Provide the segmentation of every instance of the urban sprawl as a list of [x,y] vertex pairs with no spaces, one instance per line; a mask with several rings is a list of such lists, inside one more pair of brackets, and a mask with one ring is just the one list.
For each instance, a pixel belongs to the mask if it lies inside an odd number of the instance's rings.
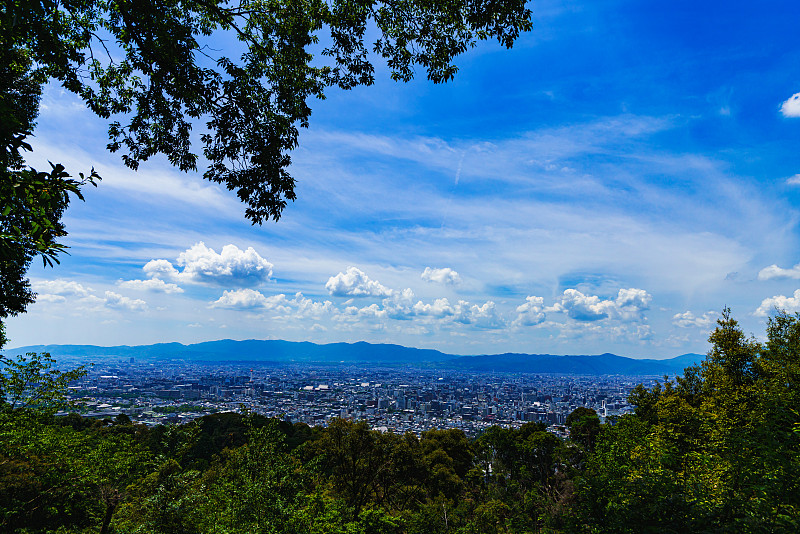
[[431,428],[459,428],[472,437],[491,425],[516,427],[530,421],[546,423],[551,431],[561,434],[566,416],[579,406],[594,409],[604,421],[632,410],[626,398],[638,383],[651,384],[655,377],[548,375],[482,373],[432,369],[316,365],[302,364],[264,366],[253,362],[210,364],[179,362],[139,362],[131,360],[93,365],[86,376],[69,387],[75,409],[88,417],[113,418],[123,414],[135,422],[149,425],[186,423],[204,415],[226,411],[249,412],[315,426],[325,426],[333,418],[367,421],[371,428],[384,431],[420,433]]

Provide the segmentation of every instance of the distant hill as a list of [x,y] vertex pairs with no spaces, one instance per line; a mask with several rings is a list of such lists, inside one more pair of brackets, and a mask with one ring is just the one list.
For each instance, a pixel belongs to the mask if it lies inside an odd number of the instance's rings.
[[628,358],[608,353],[597,355],[565,355],[508,353],[492,355],[462,356],[447,354],[436,350],[411,348],[392,344],[373,344],[365,342],[320,344],[277,340],[219,340],[187,345],[176,342],[134,346],[125,345],[108,347],[89,345],[41,345],[21,347],[4,351],[10,356],[30,352],[48,352],[56,358],[78,358],[88,360],[115,358],[147,360],[181,360],[201,362],[240,362],[309,363],[361,363],[377,365],[421,365],[468,371],[577,374],[586,375],[620,374],[627,375],[674,375],[682,372],[686,366],[702,361],[705,356],[698,354],[686,354],[670,359],[661,360]]
[[682,373],[685,367],[702,361],[705,356],[698,354],[686,354],[670,359],[660,360],[627,358],[608,353],[597,355],[570,355],[528,354],[506,353],[507,354],[457,357],[444,363],[447,367],[484,372],[511,372],[595,375],[615,374],[628,375],[673,375]]
[[108,347],[89,345],[36,345],[7,350],[7,354],[14,355],[29,352],[48,352],[55,357],[118,358],[131,358],[164,360],[173,359],[210,362],[215,361],[223,362],[236,361],[305,362],[334,363],[338,362],[389,363],[405,363],[414,364],[435,362],[454,357],[435,350],[411,348],[390,344],[371,344],[366,342],[348,343],[317,344],[309,342],[294,342],[279,340],[219,340],[186,345],[176,342],[134,346],[125,345]]

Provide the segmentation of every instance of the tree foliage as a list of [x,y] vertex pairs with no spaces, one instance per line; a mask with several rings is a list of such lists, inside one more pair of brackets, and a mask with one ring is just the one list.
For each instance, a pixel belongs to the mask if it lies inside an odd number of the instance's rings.
[[[449,81],[456,74],[455,57],[485,39],[496,39],[509,49],[521,32],[531,29],[531,13],[523,0],[492,2],[481,0],[416,1],[224,0],[8,0],[0,8],[0,321],[24,311],[35,297],[25,276],[32,258],[38,255],[50,266],[66,248],[58,239],[66,234],[61,218],[71,195],[82,199],[81,187],[99,180],[94,170],[76,180],[57,162],[44,172],[25,166],[22,152],[32,150],[26,139],[34,130],[43,85],[53,81],[81,98],[89,110],[109,122],[107,149],[121,153],[124,164],[133,169],[158,154],[182,171],[195,171],[202,163],[205,179],[227,186],[246,206],[245,217],[255,224],[279,218],[288,201],[295,200],[295,181],[288,171],[301,127],[308,127],[312,98],[324,99],[328,87],[347,89],[374,83],[373,57],[387,61],[393,80],[410,81],[419,66],[434,83]],[[217,42],[230,42],[226,51],[217,50]]]
[[0,354],[0,412],[30,409],[34,409],[40,412],[53,413],[68,406],[67,385],[86,374],[85,366],[67,371],[62,371],[55,367],[55,360],[47,353],[29,353],[24,356],[13,358]]
[[52,165],[50,172],[41,172],[25,166],[23,152],[32,150],[26,139],[34,129],[43,77],[34,70],[33,61],[23,49],[8,44],[8,35],[0,36],[0,349],[6,342],[2,319],[22,313],[35,296],[25,275],[33,258],[39,254],[47,266],[59,261],[57,256],[67,248],[57,240],[67,234],[61,219],[72,195],[83,200],[80,188],[88,183],[94,184],[99,177],[93,171],[87,176],[80,174],[79,180],[72,178],[60,164]]
[[[218,413],[182,426],[148,428],[121,417],[98,422],[75,415],[53,417],[47,403],[33,402],[0,411],[0,530],[26,532],[249,532],[379,534],[582,532],[644,533],[649,532],[796,532],[800,526],[800,315],[779,314],[769,320],[765,344],[746,337],[727,309],[710,337],[713,346],[702,365],[690,367],[678,379],[635,389],[630,397],[636,411],[604,425],[592,410],[580,406],[566,418],[571,437],[563,440],[540,423],[527,423],[518,428],[491,427],[473,439],[454,429],[401,434],[373,431],[363,422],[332,419],[326,427],[310,427],[250,414]],[[47,375],[47,361],[32,358],[18,363],[16,384]],[[64,389],[58,379],[48,387]]]
[[[30,57],[32,79],[40,83],[52,78],[82,98],[91,111],[110,121],[108,149],[123,152],[123,161],[132,169],[157,154],[164,154],[172,164],[184,171],[196,169],[201,156],[208,162],[204,178],[227,185],[247,206],[246,217],[255,223],[279,217],[288,200],[294,200],[294,179],[288,174],[289,152],[297,145],[298,126],[307,127],[310,114],[309,98],[323,98],[326,87],[350,88],[374,83],[373,55],[386,60],[394,80],[410,81],[419,66],[434,83],[444,82],[456,75],[455,57],[482,40],[493,39],[510,48],[521,32],[531,29],[531,13],[523,1],[450,0],[438,2],[411,0],[392,1],[248,0],[233,2],[214,0],[97,0],[40,1],[16,0],[5,3],[1,17],[3,46]],[[210,45],[220,36],[238,39],[239,45],[222,54]],[[199,120],[205,123],[200,138],[201,152],[193,148],[192,128]],[[366,35],[375,33],[372,43]]]
[[712,348],[702,365],[687,368],[681,378],[649,389],[638,386],[629,399],[636,407],[635,414],[622,417],[616,426],[603,428],[580,486],[582,524],[603,531],[628,532],[725,532],[792,532],[800,528],[800,486],[800,435],[793,430],[800,420],[798,402],[800,355],[800,315],[778,314],[769,320],[765,345],[745,335],[727,308],[709,338]]

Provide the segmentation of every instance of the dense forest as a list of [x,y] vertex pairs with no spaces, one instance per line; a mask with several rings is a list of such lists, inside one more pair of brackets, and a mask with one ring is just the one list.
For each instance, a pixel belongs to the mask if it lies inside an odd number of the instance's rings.
[[579,407],[566,420],[571,436],[565,441],[546,431],[544,424],[529,423],[516,430],[494,427],[471,440],[458,430],[430,430],[419,436],[371,431],[365,423],[333,419],[327,428],[288,423],[251,414],[219,413],[182,426],[148,428],[134,424],[124,415],[102,421],[72,415],[55,417],[72,374],[55,371],[49,358],[35,355],[23,361],[2,360],[0,427],[0,528],[1,532],[202,533],[348,533],[705,532],[800,532],[800,316],[780,313],[769,321],[765,343],[746,336],[727,310],[709,337],[712,347],[703,363],[649,389],[639,385],[630,396],[636,412],[602,424],[594,411]]

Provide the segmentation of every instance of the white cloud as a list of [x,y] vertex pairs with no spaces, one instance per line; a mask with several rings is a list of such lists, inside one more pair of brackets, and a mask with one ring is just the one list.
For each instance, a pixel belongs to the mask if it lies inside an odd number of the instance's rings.
[[642,312],[648,309],[653,297],[643,289],[631,288],[624,288],[619,290],[618,295],[615,301],[616,307],[616,311],[623,320],[638,320],[642,319]]
[[415,314],[423,316],[430,316],[439,318],[453,316],[455,312],[454,308],[450,304],[447,298],[441,298],[434,300],[433,304],[426,304],[419,300],[414,306]]
[[540,324],[545,321],[546,315],[544,312],[544,298],[536,296],[528,296],[525,303],[516,308],[517,316],[513,323],[516,326],[534,326]]
[[377,304],[373,304],[360,308],[353,306],[346,307],[339,319],[349,316],[356,318],[360,317],[363,318],[373,318],[380,319],[386,317],[386,311]]
[[390,318],[397,320],[408,320],[417,315],[417,306],[413,302],[414,294],[412,290],[408,288],[401,291],[393,292],[391,297],[383,299],[381,305],[373,304],[360,308],[356,306],[347,306],[342,313],[345,319],[348,317],[362,317],[378,319]]
[[436,299],[433,303],[425,303],[421,301],[413,302],[414,294],[410,288],[395,293],[389,298],[383,299],[381,304],[374,303],[360,308],[356,306],[348,306],[333,318],[339,321],[352,322],[359,319],[366,319],[382,321],[386,319],[392,319],[400,321],[406,321],[416,318],[428,324],[437,323],[442,326],[457,324],[469,325],[476,328],[489,329],[503,328],[506,324],[498,312],[494,302],[488,301],[481,305],[474,304],[461,300],[454,304],[450,303],[447,298]]
[[298,292],[293,299],[289,302],[295,309],[297,316],[302,318],[306,318],[310,317],[314,318],[318,318],[323,315],[331,313],[335,311],[335,307],[331,301],[314,301],[313,299],[305,297],[302,293]]
[[236,290],[226,290],[221,297],[211,304],[211,307],[218,308],[241,309],[250,309],[263,307],[267,297],[258,291],[250,289],[238,289]]
[[38,294],[36,298],[36,303],[62,303],[66,302],[66,297],[61,295],[53,294]]
[[161,292],[169,294],[174,293],[182,293],[185,291],[174,283],[167,283],[157,277],[145,280],[135,280],[119,281],[118,286],[122,288],[128,289],[148,291],[157,292]]
[[217,308],[238,309],[254,309],[258,308],[271,310],[274,309],[285,312],[289,311],[285,294],[280,294],[268,297],[264,296],[261,292],[247,288],[242,289],[230,290],[224,291],[222,296],[216,301],[211,304],[211,307]]
[[239,310],[261,310],[272,311],[285,316],[291,315],[296,319],[309,318],[318,318],[335,310],[333,303],[329,301],[320,302],[306,297],[299,291],[291,300],[284,294],[278,294],[267,297],[257,290],[246,289],[228,290],[224,291],[222,296],[216,301],[209,305],[213,308],[221,308]]
[[800,263],[789,269],[780,268],[775,264],[764,268],[758,273],[758,280],[783,279],[789,278],[794,279],[800,279]]
[[85,297],[80,298],[76,306],[77,310],[93,312],[102,312],[107,306],[108,300],[92,294]]
[[436,268],[426,267],[421,276],[422,279],[429,282],[434,282],[444,284],[456,284],[460,282],[460,274],[451,268]]
[[[113,195],[136,195],[151,204],[159,204],[168,209],[174,210],[188,205],[195,212],[213,212],[214,216],[231,215],[241,217],[242,208],[236,201],[235,196],[227,193],[224,187],[200,180],[195,176],[182,173],[170,166],[168,162],[158,163],[152,160],[147,164],[147,172],[136,172],[125,167],[114,155],[85,149],[93,145],[85,137],[80,141],[72,140],[73,145],[68,148],[60,134],[48,135],[45,127],[36,130],[38,134],[34,146],[34,154],[46,154],[54,161],[60,162],[67,168],[83,168],[87,161],[92,161],[95,168],[102,177],[105,188],[111,188]],[[51,109],[63,110],[68,108],[87,110],[77,102],[69,104],[61,102],[52,104]],[[46,166],[46,160],[38,159],[42,156],[36,156],[28,163],[38,168]],[[86,119],[70,119],[79,121]]]
[[593,321],[608,318],[610,309],[614,307],[614,303],[609,300],[602,300],[596,296],[587,296],[575,289],[568,289],[564,291],[561,301],[554,304],[551,310],[565,313],[571,318],[580,321]]
[[633,288],[624,288],[619,290],[617,297],[613,300],[609,299],[604,300],[594,295],[586,295],[575,289],[568,289],[564,291],[561,300],[545,311],[563,312],[572,319],[583,322],[588,322],[606,319],[617,319],[629,321],[643,320],[642,312],[648,308],[652,298],[645,290]]
[[505,327],[505,321],[499,316],[494,301],[487,301],[481,306],[473,305],[469,308],[469,312],[467,316],[468,320],[467,324],[475,326],[479,328],[492,329],[497,329]]
[[184,269],[180,272],[171,262],[161,259],[150,261],[142,268],[150,278],[167,278],[175,281],[213,285],[228,285],[250,287],[259,285],[268,281],[272,274],[273,265],[257,253],[252,247],[242,250],[232,244],[225,245],[219,254],[212,249],[199,242],[179,255],[176,264]]
[[416,315],[433,317],[443,320],[444,323],[451,322],[474,326],[480,328],[488,328],[492,329],[505,327],[505,322],[499,314],[493,301],[487,301],[483,305],[471,304],[467,301],[459,300],[456,304],[452,304],[445,298],[435,300],[433,304],[426,304],[420,301],[414,305],[413,310]]
[[357,268],[352,266],[347,268],[345,273],[341,272],[335,276],[329,278],[325,286],[331,295],[338,296],[365,297],[388,297],[392,295],[393,291],[375,280],[371,280],[364,272]]
[[795,118],[800,117],[800,92],[794,94],[788,99],[782,103],[780,110],[784,117]]
[[389,318],[401,320],[409,319],[415,315],[414,304],[413,302],[414,294],[410,288],[403,289],[405,290],[393,292],[392,296],[383,300],[383,308]]
[[800,185],[800,173],[792,176],[786,179],[786,183],[789,185]]
[[559,329],[557,339],[574,341],[578,340],[600,342],[618,342],[622,340],[639,344],[643,344],[652,339],[653,333],[650,325],[633,323],[620,323],[602,324],[595,322],[584,322],[552,323],[548,322],[544,325]]
[[97,311],[106,306],[113,308],[144,309],[147,305],[142,301],[129,299],[111,292],[112,298],[100,298],[93,294],[93,290],[77,282],[63,279],[36,281],[32,283],[32,287],[37,293],[36,302],[43,304],[62,304],[67,302],[69,296],[77,299],[78,309],[92,309]]
[[776,309],[792,313],[800,311],[800,288],[794,292],[794,296],[790,297],[779,295],[764,299],[761,304],[754,313],[754,315],[763,317],[767,316]]
[[673,324],[679,327],[684,328],[698,327],[701,328],[707,328],[712,325],[718,316],[717,312],[711,311],[706,312],[701,316],[695,316],[690,310],[685,312],[675,314],[672,319]]
[[177,265],[184,267],[183,275],[202,282],[216,283],[237,282],[243,285],[255,285],[268,281],[272,274],[273,265],[257,253],[253,248],[249,247],[244,251],[232,244],[225,245],[220,254],[200,242],[178,256]]
[[140,299],[133,299],[111,291],[105,291],[105,305],[110,308],[115,309],[125,309],[131,311],[144,311],[147,307],[146,302]]
[[144,272],[151,278],[160,278],[177,279],[182,275],[168,260],[162,259],[151,260],[146,264],[143,267]]
[[45,300],[51,296],[57,295],[62,296],[73,296],[84,297],[90,295],[92,290],[74,281],[70,281],[61,279],[46,281],[36,281],[31,284],[34,291],[43,293],[38,297]]

